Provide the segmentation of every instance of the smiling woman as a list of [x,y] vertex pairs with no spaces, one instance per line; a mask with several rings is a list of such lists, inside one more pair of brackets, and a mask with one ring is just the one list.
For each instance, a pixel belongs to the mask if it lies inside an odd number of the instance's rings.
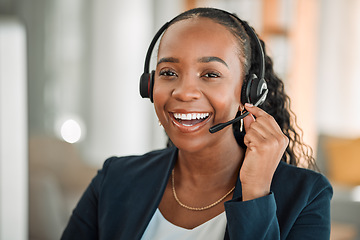
[[[206,146],[221,149],[225,146],[237,145],[231,129],[229,128],[215,135],[209,135],[209,128],[218,123],[227,121],[235,117],[238,111],[244,107],[240,105],[241,88],[244,71],[238,55],[236,40],[232,34],[223,25],[219,24],[208,18],[191,18],[171,25],[164,34],[159,45],[157,68],[155,72],[155,79],[153,96],[155,111],[166,132],[175,145],[185,151],[194,152],[201,150]],[[210,115],[206,120],[194,125],[183,124],[174,118],[175,114],[187,116],[199,113]],[[169,58],[173,61],[165,61]],[[223,141],[218,141],[219,137]]]
[[[271,59],[266,54],[264,44],[248,24],[234,15],[218,9],[208,8],[196,8],[183,13],[164,25],[156,35],[149,48],[144,73],[141,78],[141,95],[151,99],[160,122],[173,144],[170,148],[151,152],[142,156],[114,157],[107,160],[80,200],[63,234],[63,239],[275,239],[330,239],[330,200],[332,196],[332,188],[326,178],[319,173],[296,166],[301,156],[313,167],[313,157],[303,153],[308,148],[302,142],[291,121],[288,96],[284,93],[283,83],[274,73]],[[148,68],[149,54],[161,33],[156,70],[150,72]],[[217,131],[208,131],[215,125],[229,121],[237,116],[244,121]]]

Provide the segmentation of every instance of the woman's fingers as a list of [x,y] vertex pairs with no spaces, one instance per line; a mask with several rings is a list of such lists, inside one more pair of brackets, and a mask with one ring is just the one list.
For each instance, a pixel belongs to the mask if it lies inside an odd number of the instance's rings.
[[243,164],[240,171],[240,177],[243,187],[243,195],[246,199],[250,199],[261,196],[270,190],[271,181],[275,170],[285,150],[288,143],[288,138],[283,133],[274,118],[263,110],[254,106],[246,104],[245,107],[250,114],[244,118],[244,125],[246,133],[244,139],[244,143],[247,147]]
[[277,142],[281,145],[285,144],[286,145],[288,144],[288,140],[281,130],[281,129],[273,117],[260,108],[247,104],[245,104],[246,110],[251,113],[244,119],[244,125],[247,137],[249,141],[257,139],[261,142],[266,139]]

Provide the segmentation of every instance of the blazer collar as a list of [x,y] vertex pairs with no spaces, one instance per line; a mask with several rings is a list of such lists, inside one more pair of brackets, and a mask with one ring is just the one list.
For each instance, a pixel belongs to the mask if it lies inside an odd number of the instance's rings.
[[[157,167],[153,169],[148,169],[149,175],[158,175],[157,179],[161,178],[163,180],[155,182],[152,186],[160,191],[149,191],[149,193],[144,193],[144,196],[147,196],[147,201],[146,205],[147,211],[143,212],[142,216],[139,217],[140,222],[137,223],[137,230],[134,231],[134,233],[138,233],[134,239],[141,239],[141,238],[149,223],[160,203],[166,187],[168,180],[175,165],[177,158],[178,148],[173,147],[167,151],[167,154],[164,154],[163,157],[159,158]],[[233,196],[231,201],[242,197],[242,193],[241,182],[238,176]],[[228,229],[226,229],[224,240],[229,239],[228,233]],[[158,170],[160,166],[160,171]]]

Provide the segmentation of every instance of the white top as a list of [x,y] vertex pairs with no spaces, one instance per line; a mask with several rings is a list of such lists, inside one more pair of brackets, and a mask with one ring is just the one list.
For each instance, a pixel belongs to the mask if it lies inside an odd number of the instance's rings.
[[204,223],[192,229],[186,229],[175,225],[170,222],[164,218],[159,209],[157,209],[145,231],[142,237],[142,240],[175,240],[179,239],[183,240],[192,239],[220,240],[224,239],[226,226],[227,222],[226,216],[224,212]]

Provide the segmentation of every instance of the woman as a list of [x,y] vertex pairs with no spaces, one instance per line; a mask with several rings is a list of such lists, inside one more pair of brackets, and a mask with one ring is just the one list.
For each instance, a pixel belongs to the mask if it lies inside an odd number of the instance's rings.
[[[145,72],[145,78],[150,77],[148,93],[160,122],[169,137],[172,147],[148,153],[142,156],[114,157],[107,160],[84,194],[74,211],[61,239],[330,239],[330,200],[332,196],[332,189],[326,178],[316,172],[295,167],[301,159],[314,166],[313,158],[307,154],[307,146],[302,143],[290,118],[289,101],[280,79],[274,74],[271,59],[263,52],[264,42],[258,47],[250,28],[235,16],[221,10],[209,8],[198,8],[182,13],[164,26],[160,33],[164,32],[159,45],[156,70],[150,76]],[[264,67],[265,87],[260,89],[256,99],[251,100],[244,86],[253,81],[253,73],[261,73]],[[244,114],[243,121],[210,134],[209,129]],[[257,107],[262,101],[267,93],[267,98],[261,108]]]

